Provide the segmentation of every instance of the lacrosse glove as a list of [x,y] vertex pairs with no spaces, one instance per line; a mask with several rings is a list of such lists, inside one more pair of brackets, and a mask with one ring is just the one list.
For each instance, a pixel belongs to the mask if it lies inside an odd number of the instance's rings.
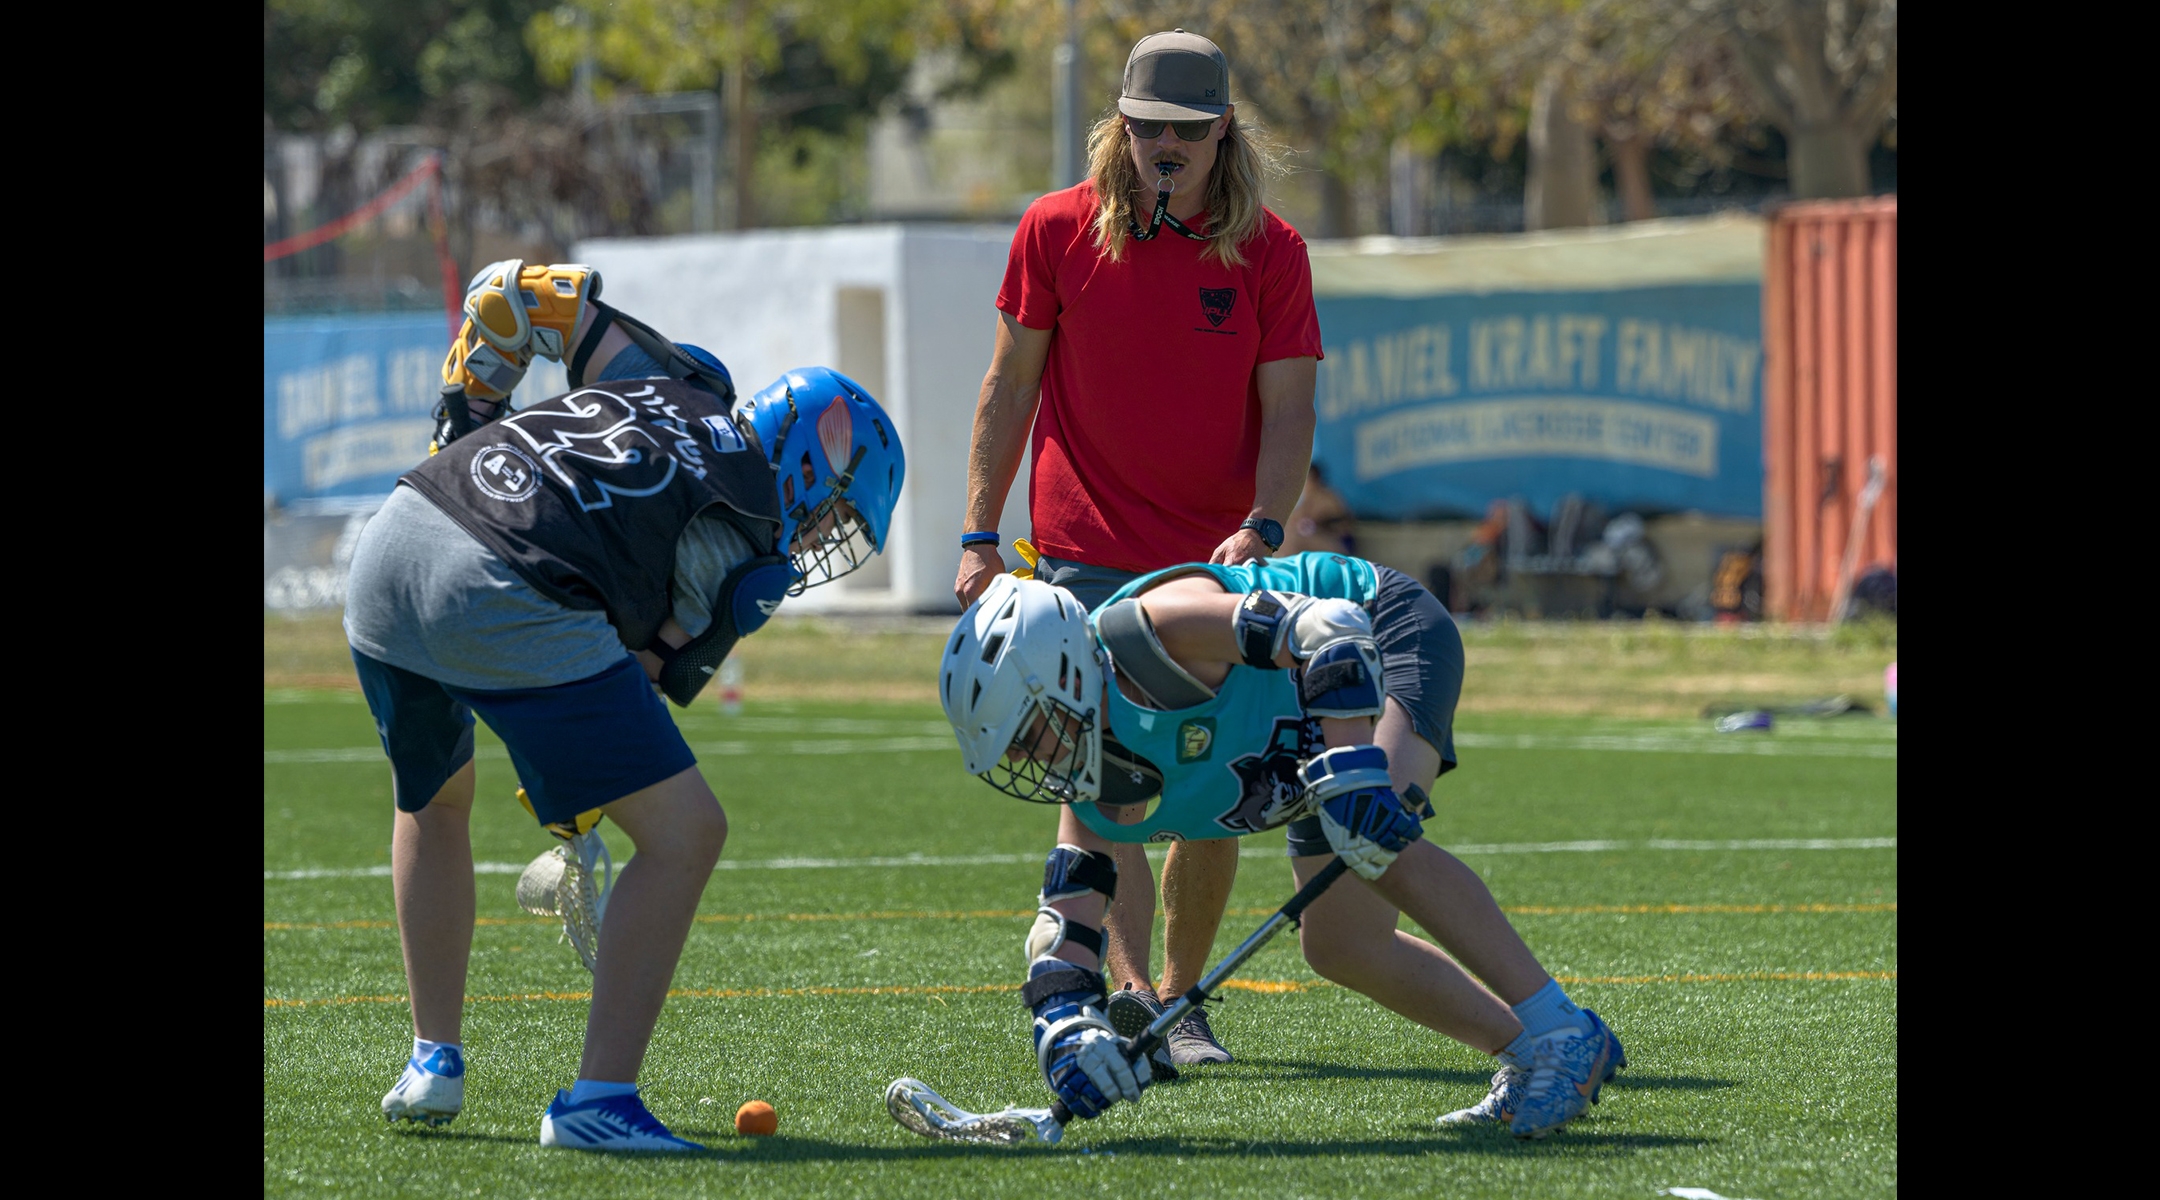
[[1147,1060],[1128,1061],[1122,1043],[1099,1008],[1107,1000],[1100,975],[1055,958],[1037,958],[1021,995],[1034,1014],[1033,1039],[1047,1086],[1077,1118],[1093,1119],[1121,1100],[1136,1102],[1152,1080]]
[[1300,769],[1300,776],[1331,847],[1351,869],[1368,881],[1380,879],[1402,850],[1423,835],[1418,817],[1404,808],[1390,782],[1385,751],[1375,745],[1335,747],[1313,758]]

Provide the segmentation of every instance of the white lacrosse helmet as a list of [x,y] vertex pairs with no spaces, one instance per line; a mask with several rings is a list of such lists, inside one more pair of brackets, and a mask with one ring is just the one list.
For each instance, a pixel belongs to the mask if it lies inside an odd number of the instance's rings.
[[1030,802],[1064,804],[1100,799],[1103,674],[1083,607],[1063,588],[1002,573],[961,617],[941,664],[941,701],[963,750],[965,768],[1002,792]]

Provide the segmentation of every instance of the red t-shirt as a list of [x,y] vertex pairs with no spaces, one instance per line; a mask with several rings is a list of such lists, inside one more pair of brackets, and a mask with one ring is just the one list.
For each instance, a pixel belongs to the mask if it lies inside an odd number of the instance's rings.
[[[1047,555],[1136,572],[1207,558],[1252,510],[1260,428],[1256,367],[1265,361],[1322,355],[1305,243],[1289,225],[1265,210],[1260,231],[1241,247],[1247,265],[1229,269],[1201,256],[1206,246],[1166,228],[1151,242],[1128,241],[1123,263],[1099,254],[1090,228],[1096,207],[1091,182],[1034,201],[1016,230],[997,307],[1026,327],[1052,330],[1032,439],[1031,539]],[[1187,223],[1204,230],[1205,212]]]

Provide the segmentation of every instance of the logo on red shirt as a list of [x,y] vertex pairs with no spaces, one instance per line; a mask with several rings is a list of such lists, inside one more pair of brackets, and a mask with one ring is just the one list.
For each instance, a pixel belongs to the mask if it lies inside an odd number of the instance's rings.
[[1202,287],[1198,289],[1201,307],[1203,314],[1213,327],[1219,327],[1229,316],[1234,306],[1237,292],[1233,288],[1215,289]]

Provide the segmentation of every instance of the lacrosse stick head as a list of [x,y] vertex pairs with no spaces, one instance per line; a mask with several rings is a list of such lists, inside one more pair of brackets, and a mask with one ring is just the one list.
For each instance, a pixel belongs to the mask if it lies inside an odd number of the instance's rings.
[[1060,1142],[1064,1129],[1048,1109],[1007,1108],[993,1114],[975,1114],[957,1108],[920,1080],[904,1077],[891,1082],[885,1096],[889,1112],[900,1125],[926,1138],[1005,1144],[1018,1144],[1038,1139],[1051,1145]]
[[516,896],[519,906],[530,914],[541,916],[559,916],[557,896],[567,868],[563,848],[552,848],[532,861],[522,873],[516,885]]
[[[612,863],[602,843],[594,847],[579,846],[578,842],[600,843],[597,833],[587,833],[573,840],[571,845],[553,847],[530,863],[518,880],[517,896],[520,907],[536,915],[561,917],[564,939],[570,942],[588,971],[596,970],[598,938],[606,900],[612,884]],[[597,868],[604,867],[609,887],[604,890],[596,880]]]

